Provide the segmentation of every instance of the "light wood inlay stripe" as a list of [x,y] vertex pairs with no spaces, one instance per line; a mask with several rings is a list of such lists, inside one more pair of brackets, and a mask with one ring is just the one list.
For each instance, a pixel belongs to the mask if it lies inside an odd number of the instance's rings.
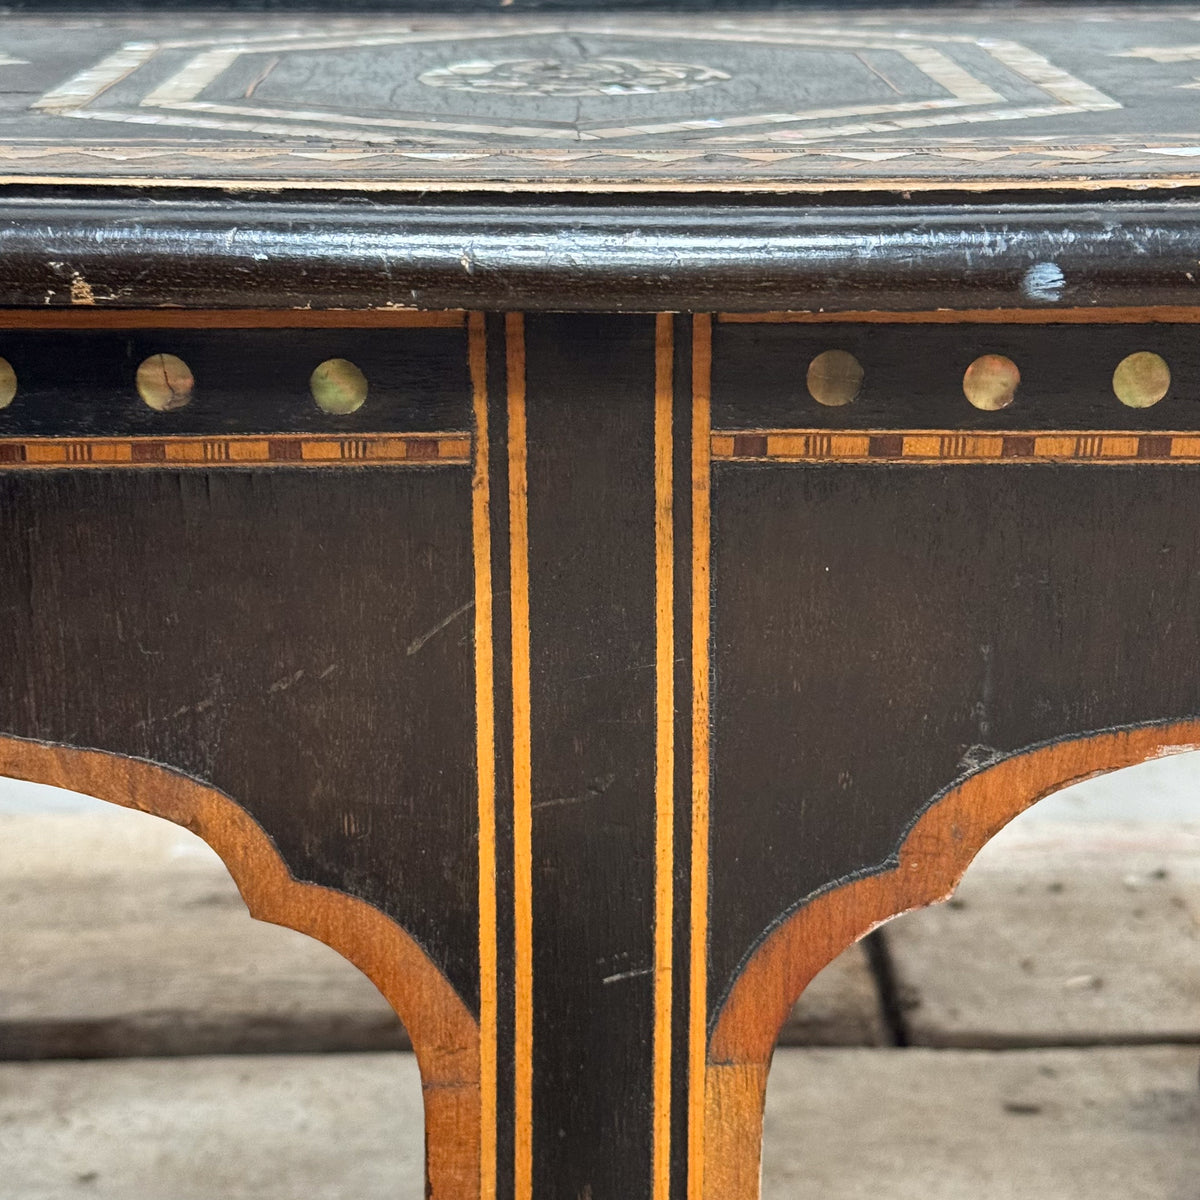
[[712,320],[707,314],[693,318],[692,519],[692,756],[689,988],[689,1021],[688,1200],[703,1200],[704,1186],[708,909],[709,829],[709,648],[710,608],[710,477]]
[[483,314],[472,313],[469,320],[469,360],[475,422],[475,460],[472,481],[472,520],[473,524],[478,807],[480,1014],[480,1200],[495,1200],[496,1186],[498,950],[497,936],[494,680],[489,461],[485,323]]
[[531,1200],[533,1181],[533,941],[531,714],[529,558],[524,322],[522,314],[512,313],[506,315],[506,339],[508,426],[513,732],[513,774],[515,1042],[514,1111],[515,1134],[514,1175],[516,1200]]
[[653,1090],[652,1200],[670,1200],[670,1174],[674,886],[674,790],[675,784],[674,641],[673,618],[674,594],[673,435],[673,315],[660,313],[656,318],[655,427],[656,680],[656,782]]

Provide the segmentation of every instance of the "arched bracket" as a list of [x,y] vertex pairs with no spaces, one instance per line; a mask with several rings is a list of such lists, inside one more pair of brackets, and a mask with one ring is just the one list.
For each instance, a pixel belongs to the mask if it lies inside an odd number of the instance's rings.
[[377,909],[342,892],[294,880],[265,830],[227,795],[165,766],[95,750],[85,750],[0,735],[0,775],[71,790],[167,819],[190,830],[209,844],[226,865],[253,917],[305,933],[331,946],[367,975],[398,1013],[410,1036],[420,1068],[425,1105],[427,1197],[468,1200],[479,1195],[480,1098],[478,1024],[444,976],[407,932]]
[[763,1108],[771,1054],[789,1011],[813,977],[846,948],[895,915],[948,898],[973,858],[1008,822],[1042,798],[1070,784],[1162,755],[1200,748],[1200,720],[1090,734],[1034,747],[985,767],[941,796],[912,825],[893,859],[877,871],[817,895],[770,932],[751,955],[726,998],[709,1037],[705,1075],[704,1164],[704,1200],[756,1200],[759,1195]]

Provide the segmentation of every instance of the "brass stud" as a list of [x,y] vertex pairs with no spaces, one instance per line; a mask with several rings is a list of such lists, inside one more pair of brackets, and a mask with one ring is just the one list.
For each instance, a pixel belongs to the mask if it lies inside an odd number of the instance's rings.
[[1013,401],[1021,378],[1019,369],[1013,361],[1004,356],[991,354],[981,356],[971,363],[963,377],[963,391],[966,398],[975,408],[986,411],[996,411],[1008,407]]
[[17,393],[17,377],[14,369],[7,359],[0,358],[0,409],[4,409],[12,403]]
[[1132,408],[1147,408],[1157,403],[1165,397],[1171,385],[1171,374],[1169,366],[1161,356],[1152,352],[1142,351],[1130,355],[1123,359],[1114,372],[1112,383],[1113,391],[1121,403]]
[[150,356],[141,363],[136,374],[136,385],[139,396],[152,409],[159,412],[175,411],[186,406],[193,398],[195,382],[191,370],[185,362],[175,355],[161,353]]
[[834,349],[819,353],[810,363],[807,374],[807,385],[809,393],[816,402],[825,406],[838,407],[851,403],[859,394],[864,377],[864,369],[856,358],[846,351]]
[[368,392],[368,381],[363,372],[353,363],[345,359],[335,358],[322,362],[312,373],[310,380],[310,390],[315,401],[322,411],[332,415],[349,415],[358,410],[365,402]]

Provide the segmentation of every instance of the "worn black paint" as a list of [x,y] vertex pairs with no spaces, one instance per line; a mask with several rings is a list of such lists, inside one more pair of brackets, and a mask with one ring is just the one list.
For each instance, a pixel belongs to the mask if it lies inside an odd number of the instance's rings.
[[883,868],[915,816],[946,787],[997,757],[1058,737],[1200,714],[1200,681],[1188,665],[1200,655],[1200,522],[1195,517],[1200,468],[1054,465],[886,466],[714,465],[714,740],[712,813],[711,1006],[716,1009],[742,958],[780,915],[832,882]]
[[655,768],[654,455],[654,322],[651,317],[527,318],[531,607],[534,924],[534,1183],[538,1196],[592,1196],[595,1200],[649,1194],[653,1025]]
[[[100,306],[297,307],[479,307],[493,309],[626,311],[685,310],[762,311],[786,309],[895,310],[1181,305],[1200,302],[1200,205],[1193,202],[919,207],[741,205],[699,197],[692,206],[637,203],[525,205],[495,202],[460,205],[238,201],[9,199],[0,204],[0,306],[67,306],[75,276],[87,279]],[[1053,301],[1031,296],[1025,274],[1038,263],[1055,263],[1064,277]]]
[[[0,730],[8,734],[119,753],[168,765],[226,792],[264,826],[296,878],[346,891],[384,910],[414,935],[473,1009],[478,1006],[477,881],[470,482],[467,468],[175,471],[0,472]],[[456,609],[462,612],[439,633],[419,641]]]

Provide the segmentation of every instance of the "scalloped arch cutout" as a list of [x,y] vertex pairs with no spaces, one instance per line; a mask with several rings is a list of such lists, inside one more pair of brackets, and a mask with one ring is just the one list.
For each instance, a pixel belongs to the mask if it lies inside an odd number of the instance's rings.
[[725,1000],[709,1038],[705,1075],[703,1168],[703,1200],[759,1200],[762,1118],[768,1070],[776,1039],[791,1009],[811,979],[845,949],[895,915],[948,898],[976,854],[1006,824],[1042,798],[1066,786],[1165,754],[1200,749],[1200,719],[1104,732],[1035,746],[984,768],[944,794],[920,815],[901,844],[894,865],[816,896],[767,935],[752,954]]
[[0,775],[65,788],[169,820],[194,832],[212,847],[230,872],[252,916],[305,933],[331,946],[371,979],[399,1015],[410,1035],[421,1072],[425,1113],[427,1196],[441,1200],[471,1200],[479,1195],[480,1128],[479,1028],[476,1021],[444,976],[407,932],[377,909],[342,892],[294,880],[263,828],[226,794],[167,767],[106,752],[78,749],[0,734]]

